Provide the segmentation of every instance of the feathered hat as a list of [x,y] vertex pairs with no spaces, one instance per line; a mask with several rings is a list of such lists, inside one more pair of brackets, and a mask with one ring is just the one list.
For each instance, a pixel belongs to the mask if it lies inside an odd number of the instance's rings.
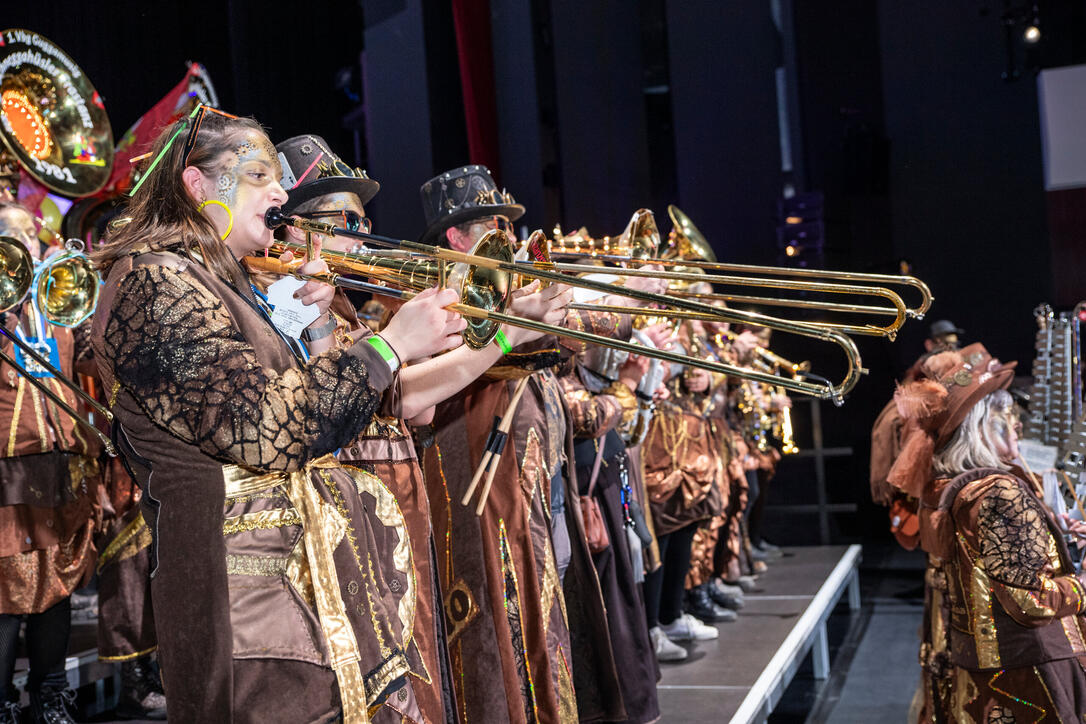
[[934,453],[948,442],[971,409],[993,391],[1008,387],[1013,379],[1016,362],[1002,363],[991,355],[982,344],[975,343],[959,351],[942,352],[931,356],[922,363],[920,379],[898,386],[894,397],[898,412],[903,422],[903,446],[888,475],[887,482],[913,497],[919,498],[930,478]]

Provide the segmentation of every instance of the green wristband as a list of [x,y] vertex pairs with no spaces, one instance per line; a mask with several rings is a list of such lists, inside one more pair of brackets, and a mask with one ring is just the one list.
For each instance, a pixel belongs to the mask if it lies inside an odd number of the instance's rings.
[[499,329],[495,336],[495,340],[502,351],[503,354],[508,354],[512,351],[512,347],[503,332]]
[[376,349],[381,356],[389,365],[391,371],[395,372],[400,367],[400,360],[394,351],[383,338],[378,335],[372,335],[365,340]]

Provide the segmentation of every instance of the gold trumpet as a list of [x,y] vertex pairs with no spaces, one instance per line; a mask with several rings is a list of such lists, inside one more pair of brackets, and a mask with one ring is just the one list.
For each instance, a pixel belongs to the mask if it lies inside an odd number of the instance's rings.
[[[39,313],[51,323],[63,326],[75,326],[91,315],[97,302],[99,278],[84,255],[72,252],[44,262],[35,272],[33,260],[29,252],[18,240],[8,237],[0,237],[0,316],[21,304],[35,286],[34,303]],[[70,389],[92,409],[109,421],[114,420],[111,412],[82,390],[78,384],[68,378],[33,346],[21,340],[1,323],[0,333],[58,381]],[[0,349],[0,359],[21,373],[25,379],[76,421],[87,427],[99,438],[108,454],[115,457],[116,452],[110,439],[68,404],[64,399],[9,355]]]
[[[890,300],[893,308],[798,299],[794,300],[724,294],[708,296],[682,291],[674,295],[706,300],[719,299],[725,301],[816,309],[827,311],[895,316],[895,321],[885,327],[850,325],[849,333],[894,335],[903,322],[901,315],[921,320],[932,304],[931,292],[927,285],[916,277],[839,271],[751,265],[718,262],[707,240],[684,213],[672,204],[668,208],[674,227],[669,237],[669,244],[663,251],[659,251],[660,237],[651,211],[640,209],[634,213],[625,231],[609,247],[623,250],[624,254],[603,254],[593,249],[589,252],[572,252],[552,246],[551,255],[560,258],[582,258],[593,261],[624,263],[638,260],[675,269],[664,273],[641,270],[624,270],[623,274],[634,276],[654,276],[682,282],[705,282],[739,286],[754,286],[801,291],[877,296]],[[884,287],[862,286],[867,283],[913,287],[921,293],[920,303],[914,307],[907,306],[896,293]],[[595,271],[596,266],[559,264],[556,269],[573,272]],[[706,270],[732,272],[743,276],[695,275]],[[783,280],[746,276],[753,274],[787,278]],[[809,279],[823,280],[816,286],[811,286]]]
[[[508,315],[503,309],[513,275],[586,288],[607,294],[617,294],[653,304],[708,315],[714,320],[764,326],[839,345],[847,358],[848,368],[844,379],[839,385],[814,383],[806,380],[786,380],[786,385],[791,391],[840,402],[864,372],[855,343],[842,333],[741,310],[721,309],[696,302],[625,288],[586,279],[577,279],[535,264],[517,264],[507,259],[508,238],[502,230],[487,231],[475,249],[500,256],[469,254],[445,248],[345,229],[331,224],[286,216],[276,207],[265,214],[265,222],[271,229],[286,224],[312,233],[353,238],[419,254],[423,257],[398,257],[330,251],[322,252],[331,270],[331,274],[303,275],[276,259],[244,258],[250,269],[274,272],[404,299],[411,298],[417,291],[456,280],[462,301],[448,308],[481,323],[473,346],[486,346],[497,332],[502,323],[676,363],[703,368],[713,372],[772,383],[781,381],[776,376],[724,363],[708,361],[664,350],[649,350],[644,346]],[[273,248],[277,255],[289,249],[300,259],[305,246],[278,242]],[[407,289],[397,289],[344,277],[344,273],[365,276]]]

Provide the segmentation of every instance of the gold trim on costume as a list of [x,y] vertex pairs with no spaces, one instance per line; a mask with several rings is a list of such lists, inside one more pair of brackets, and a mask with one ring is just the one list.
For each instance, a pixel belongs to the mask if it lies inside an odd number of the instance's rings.
[[41,452],[49,452],[49,445],[46,432],[42,404],[37,388],[30,389],[31,396],[33,401],[41,448]]
[[229,500],[262,491],[280,484],[284,481],[285,474],[277,472],[269,473],[256,472],[237,465],[230,464],[222,466],[225,486],[225,498]]
[[98,660],[104,662],[121,662],[130,661],[150,654],[157,650],[157,644],[145,650],[135,653],[116,656],[98,656]]
[[19,420],[26,387],[26,379],[20,376],[17,388],[16,396],[8,441],[7,456],[9,457],[14,456],[14,451],[16,440]]
[[[1053,617],[1056,613],[1055,609],[1046,606],[1040,602],[1038,592],[1027,590],[1012,586],[1005,586],[1005,588],[1015,602],[1025,614],[1034,617]],[[1052,579],[1044,578],[1042,585],[1042,592],[1058,591],[1058,587]]]
[[99,556],[97,567],[98,572],[119,554],[129,543],[135,542],[130,551],[125,551],[125,555],[118,558],[118,562],[134,556],[141,550],[151,544],[151,534],[141,513],[138,513],[135,519],[123,528]]
[[398,614],[404,631],[403,640],[405,644],[412,639],[417,605],[417,584],[411,552],[410,536],[404,516],[394,495],[380,478],[366,471],[347,465],[342,466],[351,474],[359,494],[366,493],[374,497],[376,504],[374,512],[382,524],[395,530],[398,535],[398,541],[392,556],[394,567],[398,572],[405,574],[407,581],[407,589],[398,604]]
[[300,538],[295,544],[290,554],[287,558],[285,574],[288,581],[311,607],[315,607],[315,598],[309,561],[306,557],[304,544]]
[[284,557],[228,554],[226,558],[226,566],[228,575],[278,577],[286,574],[289,559]]
[[451,646],[470,622],[479,615],[480,611],[466,582],[462,580],[457,580],[453,584],[444,598],[444,612],[448,624],[447,639]]
[[260,529],[270,529],[295,525],[302,525],[302,517],[297,509],[292,508],[278,508],[244,514],[239,516],[225,517],[223,524],[223,535],[230,535]]
[[993,615],[989,579],[986,572],[978,566],[973,566],[971,578],[971,599],[975,642],[977,651],[978,665],[980,669],[994,669],[1001,668],[1001,663],[996,630]]
[[318,617],[327,640],[332,668],[339,686],[345,724],[366,724],[369,720],[365,684],[360,668],[361,655],[341,596],[331,543],[323,538],[321,532],[324,528],[322,522],[326,509],[319,494],[308,479],[310,471],[316,467],[337,465],[333,457],[329,455],[306,465],[305,470],[286,475],[287,495],[303,519],[311,524],[303,525],[303,539],[310,568]]
[[[56,436],[64,449],[74,449],[74,441],[70,444],[64,435],[60,408],[56,403],[50,400],[48,404],[51,411],[51,415],[55,423],[54,427]],[[67,400],[64,394],[64,390],[54,377],[49,380],[52,385],[53,391],[62,399]],[[70,416],[64,414],[72,419],[73,431],[77,429],[80,425],[74,417]],[[76,402],[73,394],[72,403]],[[86,447],[84,443],[84,451],[86,451]]]

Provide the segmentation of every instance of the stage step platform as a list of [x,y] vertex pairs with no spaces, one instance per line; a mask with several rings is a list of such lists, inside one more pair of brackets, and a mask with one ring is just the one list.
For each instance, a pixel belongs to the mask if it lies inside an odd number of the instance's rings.
[[[860,606],[858,568],[861,558],[861,545],[785,548],[785,557],[770,564],[769,571],[758,579],[758,591],[746,594],[746,605],[735,623],[717,624],[721,638],[688,646],[691,656],[683,662],[662,665],[662,678],[658,686],[662,722],[730,722],[734,724],[763,723],[780,699],[807,656],[811,656],[815,679],[827,679],[830,669],[826,620],[839,601],[846,597],[849,608],[855,612]],[[69,683],[78,690],[80,712],[98,722],[110,721],[104,714],[113,708],[119,686],[119,665],[98,661],[95,647],[96,624],[92,621],[74,622],[67,666]],[[26,659],[17,661],[15,683],[22,690],[26,675]]]
[[716,624],[721,636],[716,640],[689,645],[690,657],[682,662],[661,664],[662,678],[658,687],[661,722],[730,722],[737,724],[765,722],[809,654],[815,678],[823,680],[829,677],[830,665],[826,621],[842,598],[853,612],[860,608],[859,567],[862,549],[860,545],[785,548],[785,557],[770,564],[768,572],[758,578],[758,591],[746,594],[746,604],[735,623]]

